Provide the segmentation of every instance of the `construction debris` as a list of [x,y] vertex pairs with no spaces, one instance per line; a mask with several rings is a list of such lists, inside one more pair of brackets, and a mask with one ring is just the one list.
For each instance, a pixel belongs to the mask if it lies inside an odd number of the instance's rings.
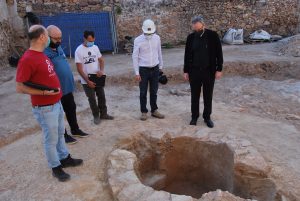
[[280,41],[279,42],[278,48],[279,50],[279,55],[284,55],[296,57],[300,57],[300,34],[287,38]]

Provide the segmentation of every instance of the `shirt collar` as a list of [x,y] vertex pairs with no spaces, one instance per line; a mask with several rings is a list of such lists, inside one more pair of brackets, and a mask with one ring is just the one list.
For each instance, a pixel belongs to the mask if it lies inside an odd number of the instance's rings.
[[59,56],[64,55],[64,53],[61,46],[60,46],[55,50],[51,49],[53,48],[47,47],[45,50],[45,52],[49,54],[50,55],[55,56]]
[[[145,34],[142,34],[144,39],[148,40],[147,39],[147,38]],[[152,34],[152,38],[153,38],[155,34],[156,33]]]

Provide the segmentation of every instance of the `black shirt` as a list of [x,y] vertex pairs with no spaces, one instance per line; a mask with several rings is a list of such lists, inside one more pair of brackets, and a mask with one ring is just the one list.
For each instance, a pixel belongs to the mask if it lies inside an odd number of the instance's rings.
[[[223,58],[222,47],[220,39],[217,33],[214,31],[207,29],[205,29],[205,37],[207,37],[208,51],[209,64],[208,69],[212,75],[214,75],[216,71],[222,71],[223,67]],[[189,34],[186,41],[185,51],[184,58],[184,70],[183,68],[184,73],[190,73],[193,67],[193,42],[195,38],[195,32],[194,32],[190,34]]]
[[208,68],[209,64],[209,60],[208,43],[207,35],[206,33],[202,31],[203,32],[195,32],[194,41],[193,39],[192,48],[193,61],[192,65],[194,69],[199,69],[203,70]]

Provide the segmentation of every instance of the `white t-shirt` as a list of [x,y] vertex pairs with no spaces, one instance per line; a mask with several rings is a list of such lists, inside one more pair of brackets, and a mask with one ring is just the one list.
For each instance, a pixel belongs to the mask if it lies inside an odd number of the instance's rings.
[[[98,59],[102,57],[102,55],[97,45],[93,45],[92,47],[87,47],[81,44],[82,45],[78,46],[75,52],[75,63],[81,63],[83,67],[83,71],[86,75],[91,74],[95,74],[100,70],[99,63]],[[80,76],[81,78],[81,83],[83,84],[87,84],[85,80]]]

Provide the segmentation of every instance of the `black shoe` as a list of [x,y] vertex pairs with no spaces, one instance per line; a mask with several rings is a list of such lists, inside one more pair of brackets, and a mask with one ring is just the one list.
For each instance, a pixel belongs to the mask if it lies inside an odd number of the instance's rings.
[[77,143],[77,140],[75,139],[71,136],[67,134],[64,134],[65,142],[68,144],[73,144]]
[[197,123],[197,120],[199,120],[194,118],[190,121],[190,125],[195,125],[196,127]]
[[100,119],[107,120],[113,120],[114,118],[114,117],[107,114],[103,115],[100,115]]
[[205,119],[204,121],[209,128],[213,128],[214,126],[214,124],[212,120],[210,119]]
[[61,164],[62,167],[64,168],[71,167],[75,167],[80,165],[83,164],[83,160],[81,159],[73,159],[70,154],[69,154],[67,158],[62,160],[60,160]]
[[52,175],[57,178],[60,182],[64,182],[69,180],[70,179],[70,175],[65,172],[64,171],[62,168],[61,164],[60,166],[53,168],[52,169]]
[[76,131],[72,132],[72,135],[76,137],[85,138],[89,136],[90,135],[86,133],[79,129]]
[[100,118],[101,117],[94,117],[94,123],[95,125],[99,125],[101,121]]

